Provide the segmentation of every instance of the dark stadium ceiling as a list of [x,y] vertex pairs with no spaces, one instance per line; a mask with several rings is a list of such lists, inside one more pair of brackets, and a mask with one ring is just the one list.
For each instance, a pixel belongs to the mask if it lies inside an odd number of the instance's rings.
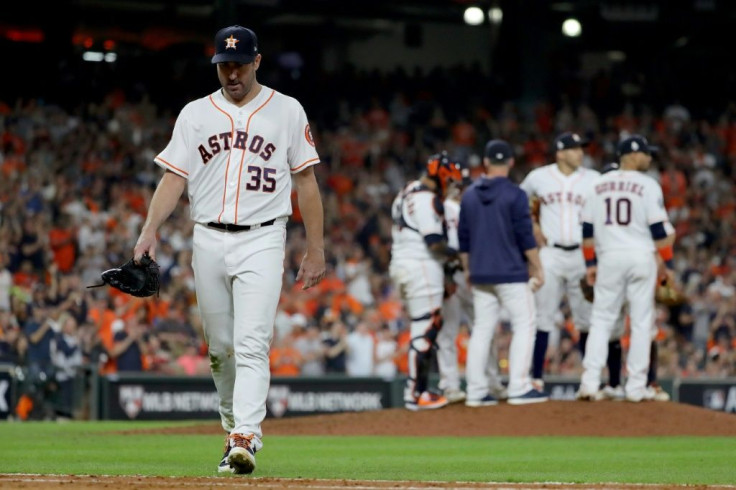
[[736,1],[729,0],[458,0],[182,0],[61,0],[47,3],[39,16],[36,2],[2,2],[0,9],[2,22],[23,21],[27,23],[33,19],[58,21],[58,13],[68,14],[78,24],[114,25],[118,27],[126,27],[159,25],[189,27],[235,22],[254,25],[317,25],[328,22],[355,20],[362,21],[364,26],[367,21],[440,22],[463,23],[463,10],[470,6],[478,6],[486,11],[491,5],[532,15],[592,15],[610,22],[693,22],[692,14],[700,14],[699,22],[736,19]]
[[[696,45],[701,51],[722,50],[725,45],[720,34],[730,32],[736,20],[736,0],[391,0],[59,0],[45,3],[40,12],[36,2],[0,1],[0,37],[14,41],[7,31],[20,27],[34,30],[23,34],[32,37],[41,31],[46,42],[58,43],[65,39],[108,36],[120,44],[137,37],[136,44],[146,49],[158,50],[179,43],[210,43],[212,33],[220,27],[236,23],[254,27],[270,36],[297,39],[329,32],[332,42],[397,28],[399,24],[407,25],[431,22],[462,24],[464,9],[478,5],[485,13],[492,5],[503,9],[502,29],[534,37],[541,29],[558,32],[562,21],[570,16],[578,17],[583,25],[584,43],[590,48],[605,48],[613,44],[634,44],[640,47],[646,42]],[[491,26],[487,17],[480,28]]]

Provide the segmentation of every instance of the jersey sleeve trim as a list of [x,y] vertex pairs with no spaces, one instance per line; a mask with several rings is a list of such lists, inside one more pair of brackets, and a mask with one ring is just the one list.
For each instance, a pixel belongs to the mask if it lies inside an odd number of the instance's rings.
[[156,156],[153,160],[166,168],[183,177],[188,177],[189,173],[165,160],[159,156]]
[[297,173],[305,167],[311,164],[313,165],[320,162],[320,158],[313,158],[308,160],[296,167],[291,169],[291,173]]

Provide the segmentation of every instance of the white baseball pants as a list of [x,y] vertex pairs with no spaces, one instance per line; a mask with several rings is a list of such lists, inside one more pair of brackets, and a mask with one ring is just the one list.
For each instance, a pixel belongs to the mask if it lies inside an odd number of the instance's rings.
[[472,289],[476,319],[469,343],[466,374],[468,398],[479,399],[488,394],[489,383],[487,370],[489,351],[499,318],[499,311],[502,306],[506,308],[509,314],[512,327],[512,338],[509,351],[509,376],[508,393],[509,397],[520,396],[532,389],[529,373],[531,365],[536,329],[536,311],[533,294],[527,283],[511,283],[494,285],[474,285]]
[[[472,292],[466,281],[463,271],[458,271],[453,278],[458,286],[456,293],[444,300],[442,307],[443,326],[437,338],[438,349],[437,358],[440,377],[439,388],[445,390],[460,390],[460,375],[458,367],[458,361],[456,340],[463,317],[470,322],[471,330],[475,320]],[[496,389],[503,388],[499,372],[496,350],[492,342],[489,353],[487,372],[490,389]]]
[[555,319],[559,311],[563,293],[567,296],[575,326],[580,331],[588,331],[589,329],[592,306],[583,296],[579,282],[581,278],[585,276],[585,264],[581,249],[568,251],[549,246],[540,249],[540,260],[542,264],[545,276],[545,283],[535,294],[537,310],[537,322],[539,331],[553,332],[555,328]]
[[410,401],[414,399],[417,384],[421,385],[426,383],[425,374],[418,372],[417,357],[420,353],[431,357],[432,343],[425,337],[434,326],[431,314],[440,311],[444,293],[444,272],[441,264],[435,260],[403,260],[391,262],[389,272],[392,280],[398,289],[406,310],[412,320],[410,328],[411,344],[408,355],[408,361],[409,375],[404,392],[404,401]]
[[286,217],[269,226],[247,231],[231,232],[216,230],[200,224],[195,225],[193,240],[193,266],[198,304],[202,317],[205,339],[208,344],[212,375],[220,398],[220,412],[222,427],[228,432],[256,435],[256,449],[261,448],[261,424],[266,414],[266,403],[270,381],[269,352],[282,283],[285,239],[286,235]]
[[655,308],[654,295],[657,272],[656,262],[652,253],[635,250],[626,250],[606,253],[598,257],[598,265],[590,332],[587,340],[585,357],[583,361],[584,372],[581,381],[581,389],[591,393],[597,392],[600,386],[602,370],[606,362],[609,338],[621,313],[624,302],[628,300],[631,332],[630,345],[626,363],[628,376],[625,388],[627,396],[637,398],[644,395],[646,384]]

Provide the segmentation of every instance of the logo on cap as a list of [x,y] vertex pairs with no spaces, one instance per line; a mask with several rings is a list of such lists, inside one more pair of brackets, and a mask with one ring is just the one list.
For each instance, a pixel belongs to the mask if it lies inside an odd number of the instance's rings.
[[634,153],[635,152],[639,150],[639,145],[636,141],[632,141],[631,144],[631,149]]
[[226,49],[237,49],[236,44],[240,41],[233,36],[232,33],[230,37],[225,39],[226,45]]

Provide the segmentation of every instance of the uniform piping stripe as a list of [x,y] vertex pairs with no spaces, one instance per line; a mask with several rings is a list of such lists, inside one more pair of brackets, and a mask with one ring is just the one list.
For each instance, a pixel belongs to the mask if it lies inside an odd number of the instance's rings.
[[292,169],[291,170],[292,173],[296,172],[308,164],[314,162],[319,162],[320,159],[318,158],[315,158],[308,160],[296,167]]
[[221,112],[230,120],[231,128],[231,139],[230,137],[231,144],[228,156],[225,175],[225,182],[223,188],[223,192],[222,207],[221,212],[218,216],[218,222],[221,222],[222,215],[224,214],[225,207],[228,177],[230,158],[232,154],[232,145],[234,142],[234,122],[231,116],[225,111],[216,104],[211,94],[209,99],[213,106]]
[[177,167],[169,162],[158,156],[153,159],[156,161],[158,161],[164,164],[174,170],[188,177],[189,173],[184,170]]
[[[234,224],[238,224],[238,215],[240,190],[242,170],[246,149],[245,147],[242,151],[238,174],[238,184],[237,189],[235,209]],[[251,120],[255,114],[268,104],[275,94],[275,90],[272,90],[271,94],[265,102],[260,106],[252,112],[247,121],[245,131],[246,131],[246,135],[249,134],[249,127]]]

